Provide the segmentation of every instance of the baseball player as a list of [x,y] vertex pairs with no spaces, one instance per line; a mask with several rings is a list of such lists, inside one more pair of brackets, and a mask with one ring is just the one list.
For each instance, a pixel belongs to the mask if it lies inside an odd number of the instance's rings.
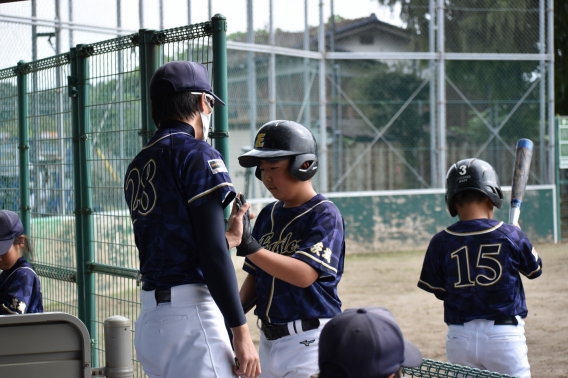
[[24,233],[24,228],[17,213],[7,210],[0,210],[0,270],[3,270],[0,274],[0,315],[35,313],[43,313],[43,308],[40,279],[24,257],[31,259],[32,250],[30,240]]
[[492,219],[494,207],[501,208],[503,197],[497,174],[491,165],[479,159],[460,160],[450,168],[446,178],[446,205],[452,217],[458,215],[459,221],[434,236],[426,252],[418,287],[431,293],[444,302],[444,320],[448,325],[446,349],[448,362],[520,377],[530,377],[530,368],[527,357],[527,347],[524,332],[524,319],[528,314],[520,273],[531,280],[542,275],[542,261],[526,236],[518,227]]
[[261,127],[256,135],[254,149],[239,157],[239,164],[244,167],[256,167],[255,176],[261,180],[277,201],[266,206],[258,215],[251,238],[243,232],[242,242],[237,248],[237,255],[246,256],[243,269],[249,273],[240,290],[241,302],[248,304],[256,298],[256,314],[261,322],[260,357],[263,378],[278,377],[308,377],[318,371],[318,348],[320,331],[330,319],[341,312],[341,303],[337,294],[337,286],[343,274],[345,248],[344,221],[337,207],[322,195],[314,191],[311,181],[318,169],[317,146],[314,136],[308,129],[297,123],[289,121],[272,121]]
[[[228,249],[240,244],[242,229],[242,217],[250,205],[243,206],[238,213],[234,206],[226,233],[223,209],[236,195],[221,155],[206,142],[213,105],[225,105],[212,91],[206,68],[198,63],[179,61],[165,64],[156,71],[151,80],[149,89],[152,105],[152,116],[159,129],[129,165],[125,178],[125,198],[130,211],[136,245],[138,249],[143,284],[141,292],[141,310],[135,325],[135,349],[145,372],[151,377],[229,377],[237,374],[256,378],[260,373],[259,358],[251,339],[243,310],[239,301],[237,281]],[[224,322],[232,329],[234,350],[240,364],[237,370]]]

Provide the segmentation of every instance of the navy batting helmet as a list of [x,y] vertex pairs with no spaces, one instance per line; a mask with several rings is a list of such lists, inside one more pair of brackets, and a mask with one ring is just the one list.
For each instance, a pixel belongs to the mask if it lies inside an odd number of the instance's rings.
[[450,167],[446,176],[446,190],[445,199],[448,211],[453,218],[458,214],[454,207],[454,197],[457,193],[468,190],[473,190],[481,192],[485,194],[497,208],[501,208],[503,196],[500,186],[498,176],[493,167],[488,163],[479,159],[467,159],[459,161]]
[[[281,120],[275,120],[267,123],[260,128],[255,137],[254,148],[250,151],[239,157],[239,164],[243,167],[256,167],[255,176],[260,180],[262,176],[258,167],[260,160],[278,160],[286,158],[292,158],[289,170],[291,176],[301,181],[306,181],[313,177],[316,173],[318,168],[318,153],[316,140],[311,131],[302,125],[293,121]],[[311,163],[303,170],[302,165],[307,162]]]

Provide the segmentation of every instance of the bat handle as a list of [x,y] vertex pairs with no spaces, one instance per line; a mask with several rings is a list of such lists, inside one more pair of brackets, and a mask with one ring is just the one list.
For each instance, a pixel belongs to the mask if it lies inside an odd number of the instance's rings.
[[511,206],[509,214],[509,224],[518,224],[519,219],[521,210],[522,201],[514,199],[512,200],[511,201]]

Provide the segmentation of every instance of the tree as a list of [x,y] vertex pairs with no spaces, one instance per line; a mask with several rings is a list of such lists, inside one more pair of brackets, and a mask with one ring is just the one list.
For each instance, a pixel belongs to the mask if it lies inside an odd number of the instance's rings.
[[[445,0],[445,51],[463,53],[539,53],[539,0]],[[476,108],[488,120],[493,119],[492,126],[496,128],[513,108],[515,104],[528,90],[541,75],[538,62],[522,61],[446,61],[446,75],[466,98],[473,101]],[[448,114],[448,140],[458,143],[467,142],[478,144],[487,139],[488,129],[465,104],[459,105],[463,98],[448,82],[447,86]],[[381,4],[393,7],[398,3],[402,4],[400,16],[413,36],[411,48],[416,51],[428,51],[428,30],[430,19],[428,0],[376,0]],[[506,127],[501,130],[500,135],[509,143],[514,143],[520,135],[535,139],[539,138],[538,127],[538,86],[526,99],[522,106],[514,112]],[[465,124],[459,122],[458,112],[467,112]]]

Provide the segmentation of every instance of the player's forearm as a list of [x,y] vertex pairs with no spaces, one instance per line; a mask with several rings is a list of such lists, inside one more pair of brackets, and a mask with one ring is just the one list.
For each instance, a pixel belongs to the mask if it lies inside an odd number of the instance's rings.
[[257,266],[267,273],[283,281],[299,287],[305,288],[313,284],[318,277],[318,274],[316,270],[302,261],[288,256],[283,256],[264,249],[262,249],[257,252],[248,256],[247,257]]
[[209,201],[195,209],[191,207],[190,218],[197,236],[196,242],[199,253],[200,264],[204,279],[215,302],[219,308],[229,326],[234,327],[246,324],[246,319],[239,299],[238,286],[233,265],[227,249],[224,237],[224,216],[221,204]]
[[239,293],[241,302],[242,304],[249,302],[255,298],[256,297],[255,280],[253,275],[249,274],[248,274],[244,281],[242,285]]

